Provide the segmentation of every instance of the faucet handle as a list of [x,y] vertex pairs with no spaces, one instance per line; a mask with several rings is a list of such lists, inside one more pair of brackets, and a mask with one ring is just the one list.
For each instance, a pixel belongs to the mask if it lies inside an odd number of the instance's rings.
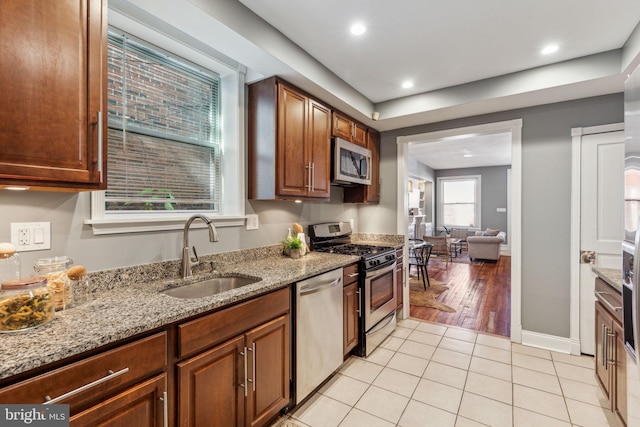
[[192,249],[194,256],[194,262],[199,262],[199,260],[195,246],[193,246]]

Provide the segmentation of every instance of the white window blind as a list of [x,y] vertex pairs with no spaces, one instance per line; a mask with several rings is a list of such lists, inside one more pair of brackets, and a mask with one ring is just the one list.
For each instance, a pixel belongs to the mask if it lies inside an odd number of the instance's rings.
[[108,187],[105,193],[105,208],[107,212],[194,211],[219,212],[221,196],[221,157],[219,77],[212,73],[204,73],[189,64],[123,36],[110,33],[108,51]]

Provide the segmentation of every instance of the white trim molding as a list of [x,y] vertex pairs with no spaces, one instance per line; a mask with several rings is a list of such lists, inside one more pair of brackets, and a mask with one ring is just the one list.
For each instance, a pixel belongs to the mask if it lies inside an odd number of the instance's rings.
[[524,345],[552,351],[567,354],[573,354],[572,349],[576,346],[572,339],[528,331],[522,331],[522,345]]
[[[417,140],[424,141],[435,141],[441,138],[475,133],[480,134],[511,132],[512,148],[510,205],[511,235],[509,239],[511,254],[511,342],[521,343],[522,339],[522,286],[521,241],[522,231],[521,227],[522,205],[522,118],[507,121],[497,122],[412,135],[397,136],[397,215],[398,233],[407,236],[408,220],[405,210],[407,193],[408,170],[407,172],[408,152],[407,145]],[[408,303],[404,305],[408,312]]]

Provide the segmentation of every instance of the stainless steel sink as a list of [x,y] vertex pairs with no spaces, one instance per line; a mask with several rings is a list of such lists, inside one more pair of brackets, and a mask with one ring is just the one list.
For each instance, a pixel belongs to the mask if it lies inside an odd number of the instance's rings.
[[216,277],[207,279],[186,285],[167,289],[161,292],[167,295],[178,298],[186,298],[191,299],[212,296],[219,293],[249,285],[262,280],[256,277],[242,276],[237,276]]

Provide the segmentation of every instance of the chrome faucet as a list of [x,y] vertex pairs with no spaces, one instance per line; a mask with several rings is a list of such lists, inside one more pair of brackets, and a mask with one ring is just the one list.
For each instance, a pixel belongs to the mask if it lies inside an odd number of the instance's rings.
[[218,235],[214,225],[209,218],[201,214],[195,214],[186,221],[184,228],[182,259],[182,278],[189,278],[193,276],[192,268],[200,264],[200,262],[194,245],[193,249],[194,259],[191,258],[188,239],[189,228],[194,220],[199,218],[206,223],[209,229],[209,236],[210,242],[218,242]]

